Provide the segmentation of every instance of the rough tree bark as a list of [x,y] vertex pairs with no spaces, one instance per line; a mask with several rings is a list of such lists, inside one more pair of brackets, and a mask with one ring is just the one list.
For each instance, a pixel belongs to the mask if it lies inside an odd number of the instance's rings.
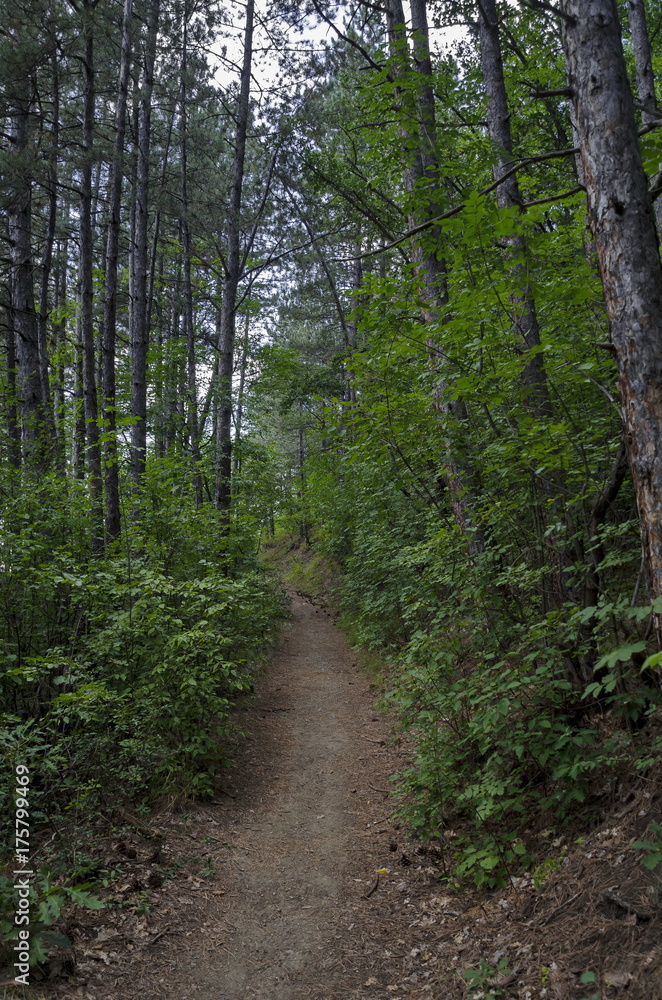
[[115,140],[108,189],[109,200],[105,266],[104,305],[101,334],[103,413],[105,436],[105,524],[106,538],[110,541],[119,537],[121,530],[118,455],[116,428],[116,342],[117,284],[122,187],[123,182],[127,100],[131,55],[131,24],[133,9],[133,0],[125,0],[122,27],[122,35],[115,121]]
[[19,469],[21,464],[21,439],[17,403],[17,386],[15,340],[14,325],[11,319],[11,308],[8,303],[5,308],[6,364],[6,374],[5,417],[7,428],[7,461],[12,468]]
[[[62,315],[55,328],[55,342],[58,359],[55,374],[53,388],[53,400],[56,438],[57,442],[56,457],[59,472],[64,476],[66,469],[66,459],[67,455],[66,440],[65,385],[65,368],[64,349],[66,341],[66,318]],[[58,243],[56,268],[55,273],[55,309],[60,310],[67,302],[67,243],[65,239],[62,243]]]
[[23,458],[28,468],[38,472],[46,469],[49,463],[49,446],[46,434],[46,414],[41,375],[38,319],[35,307],[34,293],[32,231],[32,181],[28,163],[30,134],[29,130],[30,110],[33,98],[33,85],[25,81],[26,96],[14,95],[11,122],[12,126],[8,206],[8,231],[11,253],[10,287],[11,307],[10,314],[16,337],[16,350],[20,403]]
[[148,208],[151,107],[158,26],[160,13],[160,0],[152,0],[149,10],[149,16],[140,84],[140,98],[138,110],[136,179],[134,205],[135,217],[133,247],[131,259],[130,337],[132,364],[132,415],[134,419],[131,438],[131,461],[132,479],[137,486],[142,482],[145,470],[147,443],[147,356],[149,341],[149,331],[147,325],[147,290],[149,263],[148,254]]
[[[632,97],[628,81],[615,0],[561,0],[564,48],[569,85],[572,92],[587,189],[589,221],[595,240],[621,394],[627,453],[638,503],[645,574],[650,598],[662,597],[662,362],[662,274],[653,211],[640,152]],[[662,615],[656,621],[658,640],[662,639]]]
[[228,234],[221,316],[221,347],[219,369],[219,399],[217,421],[217,470],[215,490],[215,507],[223,513],[229,512],[231,504],[232,444],[232,386],[234,363],[235,320],[237,291],[241,273],[240,234],[240,221],[246,140],[250,106],[250,90],[253,42],[254,0],[247,0],[243,58],[239,98],[236,115],[236,131],[227,230]]
[[[642,116],[643,123],[648,124],[660,118],[655,91],[650,40],[643,0],[626,0],[634,59],[637,94]],[[654,205],[659,240],[662,229],[662,198],[658,197]],[[662,178],[662,164],[660,164],[656,176],[653,180],[653,186],[657,186]]]
[[[52,267],[58,207],[57,194],[57,164],[59,141],[59,81],[57,53],[53,52],[51,57],[53,116],[53,122],[46,189],[48,197],[48,222],[41,268],[39,314],[39,344],[40,372],[45,420],[45,431],[48,438],[56,441],[55,452],[57,445],[49,372],[48,330],[49,308],[49,286]],[[61,464],[56,457],[56,467],[60,468]]]
[[95,101],[94,28],[92,17],[93,4],[86,2],[83,9],[83,121],[80,202],[80,245],[79,268],[80,294],[80,316],[82,347],[84,411],[86,430],[87,467],[90,483],[92,546],[93,552],[99,552],[103,546],[103,491],[96,375],[93,298],[93,233],[92,210],[93,197],[92,180]]

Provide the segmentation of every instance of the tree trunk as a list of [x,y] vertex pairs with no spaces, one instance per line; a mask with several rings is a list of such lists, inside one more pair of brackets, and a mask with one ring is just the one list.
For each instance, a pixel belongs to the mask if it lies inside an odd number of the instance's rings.
[[79,480],[84,479],[85,471],[85,452],[86,430],[83,379],[83,351],[80,312],[76,324],[75,366],[74,381],[74,420],[72,450],[72,464],[74,477]]
[[140,100],[138,115],[136,179],[134,204],[135,218],[135,234],[133,242],[131,299],[130,304],[130,336],[132,363],[132,413],[134,420],[131,438],[131,464],[133,481],[137,486],[142,482],[145,470],[147,443],[147,354],[149,342],[149,331],[147,327],[148,231],[148,201],[151,106],[158,25],[160,13],[160,0],[152,0],[150,9],[143,68],[140,84]]
[[80,211],[80,250],[79,267],[80,289],[80,314],[83,362],[83,387],[87,450],[87,465],[90,482],[92,545],[93,552],[99,552],[103,546],[103,515],[102,476],[95,357],[93,290],[92,162],[95,106],[94,29],[92,19],[92,7],[88,0],[84,8],[83,36],[84,40],[83,73],[84,93]]
[[188,215],[187,159],[187,72],[188,13],[185,6],[184,16],[181,65],[180,73],[180,220],[184,290],[184,332],[187,348],[187,416],[189,444],[193,466],[193,479],[196,504],[200,506],[202,502],[202,484],[200,468],[196,366],[193,296],[191,270],[191,242]]
[[101,344],[103,363],[102,367],[103,413],[105,436],[105,524],[106,538],[111,541],[119,537],[121,530],[118,453],[116,429],[116,343],[117,281],[122,190],[123,180],[127,100],[131,54],[131,24],[134,0],[125,0],[122,29],[122,35],[115,122],[115,134],[113,156],[108,187],[109,191],[108,219],[105,266],[104,305]]
[[250,106],[250,91],[253,37],[254,0],[247,0],[243,60],[239,98],[236,119],[237,123],[228,219],[228,235],[226,265],[221,314],[221,346],[219,369],[219,407],[217,421],[217,470],[215,494],[215,507],[225,513],[229,512],[231,503],[232,443],[232,386],[234,362],[235,319],[237,290],[241,274],[240,239],[240,220],[246,139]]
[[10,166],[8,209],[8,231],[11,250],[10,290],[11,300],[11,317],[16,337],[16,356],[19,379],[23,456],[26,466],[37,472],[45,471],[49,463],[49,445],[46,433],[46,409],[43,396],[39,343],[39,327],[34,298],[32,232],[32,181],[23,159],[28,156],[30,110],[32,99],[31,85],[26,81],[28,96],[22,99],[16,96],[12,116],[11,159],[15,159],[15,167]]
[[[660,115],[656,99],[650,42],[643,0],[626,0],[634,59],[638,101],[641,108],[642,120],[645,125],[659,119]],[[654,203],[654,208],[659,239],[662,229],[662,198],[658,197]],[[659,164],[657,176],[653,179],[652,186],[657,186],[662,178],[662,164]]]
[[[58,358],[53,390],[54,413],[56,440],[56,461],[58,469],[63,476],[66,470],[66,424],[65,401],[65,372],[64,349],[66,341],[66,318],[62,317],[55,326],[55,342],[56,354]],[[55,281],[55,310],[60,310],[66,305],[67,287],[67,240],[58,245]]]
[[21,464],[21,439],[17,403],[16,357],[14,325],[11,321],[11,310],[8,305],[5,310],[7,321],[5,325],[6,343],[6,379],[5,416],[7,428],[7,461],[12,468],[19,469]]
[[[504,76],[496,0],[479,0],[479,40],[481,69],[487,101],[487,119],[489,136],[496,149],[497,161],[494,168],[494,177],[497,181],[513,168],[511,127]],[[522,380],[527,389],[526,405],[538,416],[551,416],[552,412],[540,344],[539,329],[534,300],[527,282],[525,264],[514,263],[512,270],[515,281],[521,289],[511,300],[513,306],[512,319],[519,349],[526,353],[535,352],[528,360],[522,374]],[[522,206],[522,201],[516,174],[512,174],[499,184],[496,194],[499,207],[505,209]],[[526,256],[526,243],[521,235],[509,237],[510,255],[519,261]]]
[[242,343],[242,347],[240,371],[237,399],[235,426],[235,445],[233,457],[233,475],[241,471],[241,434],[243,418],[245,382],[248,361],[249,347],[249,337],[250,317],[248,312],[244,319],[244,333]]
[[[652,206],[639,148],[633,102],[628,81],[615,0],[562,0],[563,40],[569,84],[572,91],[587,188],[589,220],[595,241],[617,365],[628,458],[638,503],[645,573],[651,600],[662,596],[662,357],[662,274]],[[658,640],[662,639],[662,616],[656,615]]]
[[49,208],[47,230],[41,269],[41,280],[39,314],[39,341],[40,373],[44,405],[46,433],[51,441],[55,439],[55,426],[49,372],[48,329],[49,307],[49,285],[52,266],[57,216],[57,163],[59,140],[59,87],[57,54],[53,53],[51,61],[53,90],[53,124],[47,182],[47,191]]
[[655,92],[651,50],[646,18],[645,8],[643,0],[626,0],[634,60],[638,97],[644,123],[650,122],[659,118],[659,114]]

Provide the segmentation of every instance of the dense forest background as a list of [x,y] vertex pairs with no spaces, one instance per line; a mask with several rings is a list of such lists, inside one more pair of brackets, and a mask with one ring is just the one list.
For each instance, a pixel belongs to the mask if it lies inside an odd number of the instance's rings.
[[[418,742],[417,761],[405,778],[410,823],[423,835],[443,837],[453,825],[448,877],[492,885],[532,858],[527,832],[600,813],[627,781],[654,774],[662,752],[659,721],[662,597],[662,278],[657,241],[662,145],[655,85],[662,58],[662,5],[613,2],[480,2],[291,3],[223,5],[205,0],[14,0],[4,4],[0,44],[2,136],[0,571],[2,752],[8,774],[19,759],[31,765],[37,839],[72,824],[79,832],[42,854],[75,884],[85,883],[85,868],[71,870],[70,844],[118,802],[149,804],[162,795],[210,795],[222,761],[222,731],[277,633],[285,604],[263,562],[299,553],[308,575],[324,564],[354,642],[391,663],[391,699]],[[7,821],[12,793],[9,778],[0,791]]]

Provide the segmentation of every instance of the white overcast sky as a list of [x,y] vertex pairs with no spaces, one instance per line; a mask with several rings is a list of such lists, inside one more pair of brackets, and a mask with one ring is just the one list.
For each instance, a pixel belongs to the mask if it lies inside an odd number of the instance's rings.
[[[321,51],[334,40],[335,33],[327,23],[316,23],[318,18],[308,18],[304,23],[302,32],[289,30],[285,54],[274,47],[266,29],[259,22],[269,22],[270,0],[256,0],[256,24],[254,37],[253,96],[258,97],[259,90],[273,88],[279,75],[279,59],[290,52]],[[220,86],[227,86],[238,78],[243,46],[243,27],[246,5],[230,0],[227,5],[229,25],[220,31],[212,50],[217,54],[215,77]],[[431,30],[432,49],[439,51],[447,49],[466,36],[466,29],[460,25],[447,28]],[[335,21],[341,29],[346,18],[346,9],[338,6]],[[226,47],[226,59],[221,59],[221,50]],[[213,65],[215,59],[209,54]],[[235,65],[228,65],[228,60]]]

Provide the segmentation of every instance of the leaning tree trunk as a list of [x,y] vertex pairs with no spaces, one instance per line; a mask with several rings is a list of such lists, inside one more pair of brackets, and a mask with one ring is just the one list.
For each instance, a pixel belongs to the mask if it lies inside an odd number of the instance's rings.
[[147,444],[147,357],[149,341],[149,331],[147,325],[147,290],[149,265],[148,250],[148,212],[151,106],[158,25],[160,13],[160,0],[152,0],[140,86],[141,97],[138,113],[136,178],[134,208],[135,215],[132,266],[130,313],[130,338],[132,362],[132,415],[134,419],[131,438],[131,464],[133,481],[137,485],[141,484],[145,471]]
[[[633,101],[629,86],[615,0],[561,0],[563,39],[569,85],[572,92],[587,188],[589,222],[595,239],[621,393],[627,453],[638,503],[645,573],[651,600],[662,596],[662,369],[662,274],[653,211],[639,148]],[[662,615],[656,615],[657,638],[662,641]]]
[[234,362],[235,321],[237,291],[241,274],[240,233],[240,220],[246,139],[250,106],[250,90],[253,43],[254,0],[247,0],[243,60],[239,98],[236,117],[237,122],[227,229],[228,233],[226,268],[221,313],[221,348],[219,366],[219,401],[217,419],[217,471],[215,493],[215,507],[227,515],[231,505],[232,444],[232,386]]
[[83,36],[84,40],[83,77],[84,90],[83,131],[80,203],[80,246],[79,269],[80,291],[80,315],[82,346],[84,411],[86,430],[87,467],[90,480],[92,543],[92,552],[99,552],[103,546],[103,518],[102,475],[95,358],[94,318],[93,303],[93,276],[92,167],[95,101],[94,30],[92,20],[92,7],[88,0],[84,9]]
[[119,537],[121,530],[118,455],[116,426],[116,340],[117,284],[122,187],[127,100],[131,54],[131,37],[130,32],[134,0],[125,0],[115,121],[115,133],[113,157],[108,188],[109,196],[105,268],[104,305],[101,336],[103,412],[105,436],[105,529],[107,539],[111,541]]

